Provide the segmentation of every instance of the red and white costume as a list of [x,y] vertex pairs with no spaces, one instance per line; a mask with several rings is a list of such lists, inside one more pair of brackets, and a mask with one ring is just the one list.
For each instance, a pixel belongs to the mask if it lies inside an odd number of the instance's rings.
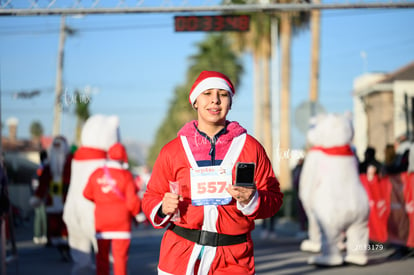
[[52,181],[49,183],[48,190],[50,197],[50,202],[46,204],[46,210],[48,223],[47,227],[48,236],[52,244],[58,246],[67,245],[67,232],[65,224],[62,217],[63,213],[64,190],[63,185],[63,171],[66,159],[69,152],[68,144],[65,137],[61,136],[55,137],[51,146],[49,149],[49,156],[50,162],[49,166],[52,178]]
[[317,150],[314,148],[320,147],[322,141],[316,126],[319,120],[322,119],[322,115],[311,118],[308,132],[307,133],[307,142],[312,146],[307,153],[300,176],[299,183],[299,197],[306,213],[308,224],[308,239],[303,240],[300,246],[301,251],[316,253],[321,251],[321,235],[315,215],[312,211],[311,204],[313,197],[313,193],[314,187],[317,183],[317,175],[315,172],[319,164],[319,159],[324,157],[321,150]]
[[[92,247],[97,251],[97,247],[95,237],[93,207],[95,206],[90,201],[85,199],[82,194],[85,186],[89,177],[98,167],[102,167],[106,160],[107,152],[104,150],[82,146],[75,153],[72,162],[72,171],[71,180],[65,205],[63,217],[68,229],[69,236],[69,244],[72,249],[71,252],[75,265],[73,274],[80,274],[75,270],[91,268],[92,263],[90,257]],[[79,262],[79,267],[76,266]]]
[[107,155],[107,151],[112,145],[118,141],[119,132],[119,118],[116,116],[108,116],[98,114],[90,117],[85,123],[82,129],[81,138],[81,145],[76,151],[72,161],[70,183],[64,207],[63,218],[68,230],[68,237],[71,255],[73,260],[72,275],[90,274],[94,268],[94,266],[91,255],[93,251],[97,253],[97,246],[95,236],[94,213],[94,204],[83,196],[83,191],[90,176],[98,167],[102,167],[106,160]]
[[[279,184],[263,147],[236,122],[227,122],[227,126],[211,139],[197,129],[197,121],[193,121],[186,124],[179,132],[177,138],[165,145],[155,163],[143,200],[143,210],[155,228],[163,228],[173,224],[180,227],[232,235],[246,234],[247,241],[239,244],[220,246],[201,245],[179,236],[170,229],[165,232],[161,245],[158,269],[158,274],[194,274],[195,267],[199,274],[255,274],[253,251],[253,245],[250,234],[255,226],[254,220],[267,218],[273,216],[281,207],[283,195],[280,191]],[[230,171],[230,184],[233,184],[235,177],[235,162],[256,162],[255,181],[258,190],[248,205],[243,206],[233,199],[228,204],[220,205],[205,205],[197,206],[192,204],[192,187],[192,175],[193,171],[203,167],[218,167]],[[179,205],[179,219],[173,222],[170,215],[163,218],[158,214],[164,194],[170,191],[170,182],[178,182],[179,188],[179,193],[183,198]]]
[[[311,165],[314,171],[302,170],[301,180],[308,178],[307,194],[305,203],[309,208],[317,223],[321,239],[321,254],[309,258],[308,263],[319,265],[334,266],[341,265],[345,262],[360,265],[365,265],[367,261],[368,229],[368,221],[369,209],[368,198],[359,177],[357,160],[350,146],[353,136],[353,129],[350,118],[346,115],[332,114],[327,114],[320,117],[314,129],[317,133],[319,145],[314,147],[312,152],[319,152],[316,157],[309,159],[305,158],[305,162],[314,161]],[[346,253],[345,258],[337,244],[342,241],[345,233],[346,239]]]
[[91,175],[83,193],[85,198],[95,203],[95,223],[96,237],[98,241],[98,253],[96,258],[97,268],[97,275],[110,275],[109,250],[112,245],[112,255],[114,259],[114,275],[127,275],[127,270],[128,250],[130,245],[131,229],[131,223],[133,218],[140,212],[141,206],[140,200],[137,194],[137,189],[132,174],[124,168],[120,161],[126,160],[126,153],[124,148],[121,144],[117,143],[109,149],[108,156],[110,160],[105,163],[104,167],[99,168]]

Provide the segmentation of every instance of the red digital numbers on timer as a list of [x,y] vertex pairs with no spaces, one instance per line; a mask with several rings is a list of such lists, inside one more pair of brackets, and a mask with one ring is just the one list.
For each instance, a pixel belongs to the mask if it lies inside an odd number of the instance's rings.
[[247,15],[220,15],[216,16],[175,16],[174,20],[175,22],[175,31],[214,31],[248,31],[249,29],[250,17]]

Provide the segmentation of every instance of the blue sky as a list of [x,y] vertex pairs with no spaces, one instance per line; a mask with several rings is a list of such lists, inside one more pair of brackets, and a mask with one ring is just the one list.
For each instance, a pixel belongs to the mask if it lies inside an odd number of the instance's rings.
[[[164,118],[176,86],[184,83],[189,57],[197,51],[196,44],[204,39],[206,32],[176,33],[173,26],[173,14],[137,14],[133,15],[91,15],[80,18],[67,17],[66,24],[79,32],[76,36],[67,37],[65,48],[64,71],[63,77],[65,94],[70,98],[76,89],[83,91],[92,91],[91,113],[117,114],[120,118],[122,139],[151,144],[157,129]],[[322,11],[321,23],[320,82],[319,101],[328,112],[352,111],[353,80],[364,72],[392,72],[414,61],[414,9],[362,9],[358,10],[338,10]],[[0,17],[0,60],[1,118],[3,123],[12,116],[19,119],[18,138],[28,138],[30,124],[36,120],[41,121],[47,135],[52,134],[54,92],[59,34],[60,16],[23,16],[19,17]],[[304,144],[304,137],[294,124],[294,110],[309,98],[310,49],[311,41],[310,30],[303,30],[292,39],[291,107],[292,129],[292,149],[299,148]],[[243,58],[245,72],[228,119],[238,121],[253,134],[253,121],[252,58],[247,53]],[[69,111],[63,114],[61,131],[69,140],[73,140],[75,121],[70,102],[66,106]],[[17,99],[13,97],[14,92],[40,90],[40,95],[29,99]],[[7,127],[2,128],[3,135],[8,135]],[[366,59],[362,58],[361,52],[365,53]]]

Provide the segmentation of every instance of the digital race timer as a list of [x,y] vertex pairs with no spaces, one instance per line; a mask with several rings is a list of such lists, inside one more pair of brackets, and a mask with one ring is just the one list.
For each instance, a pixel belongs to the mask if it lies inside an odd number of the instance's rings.
[[250,17],[247,15],[220,15],[216,16],[174,16],[175,24],[175,31],[179,32],[186,31],[204,31],[208,32],[219,31],[237,31],[241,32],[249,30]]

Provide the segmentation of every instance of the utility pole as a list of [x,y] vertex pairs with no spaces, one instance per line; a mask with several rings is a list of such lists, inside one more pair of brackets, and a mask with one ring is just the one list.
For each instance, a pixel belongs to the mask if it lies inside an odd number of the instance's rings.
[[[261,99],[260,97],[261,103],[262,120],[261,124],[263,132],[263,145],[270,160],[274,159],[273,158],[272,129],[272,113],[271,90],[271,80],[270,76],[271,62],[272,47],[271,34],[267,35],[263,35],[260,39],[260,49],[262,56],[262,62],[261,66],[263,79],[262,80],[263,85],[261,87],[263,93]],[[264,5],[269,4],[270,0],[259,0],[259,4]]]
[[63,63],[64,59],[64,47],[66,35],[65,17],[63,14],[61,17],[60,35],[59,42],[58,56],[57,65],[56,83],[55,92],[54,115],[53,130],[52,134],[55,136],[60,134],[61,123],[62,105],[62,92],[63,88],[62,81]]
[[[270,160],[274,159],[273,158],[272,145],[272,116],[271,112],[272,108],[271,96],[270,85],[270,56],[266,55],[263,61],[263,81],[264,79],[262,104],[263,112],[263,133],[264,147]],[[267,51],[270,51],[270,37],[267,36],[263,42],[265,47]]]
[[282,190],[288,190],[292,188],[291,179],[291,170],[289,164],[289,155],[284,154],[289,152],[290,148],[290,84],[291,62],[290,50],[291,44],[291,36],[292,30],[290,12],[283,12],[281,15],[280,47],[281,55],[281,74],[280,97],[280,157],[280,182]]
[[0,157],[3,156],[2,141],[2,125],[3,127],[2,122],[3,121],[2,114],[2,100],[1,102],[2,91],[1,74],[1,61],[0,63]]
[[260,56],[257,52],[253,51],[254,59],[253,57],[254,63],[254,91],[254,133],[256,138],[263,144],[263,113],[262,106],[261,102],[263,101],[262,90],[262,84],[261,61]]
[[279,161],[280,162],[279,150],[278,150],[280,142],[280,80],[279,76],[280,72],[279,63],[279,41],[278,20],[274,15],[271,19],[271,41],[272,49],[271,47],[272,65],[272,74],[271,81],[272,85],[271,89],[272,99],[272,133],[273,141],[272,139],[273,148],[272,146],[273,156],[272,158],[274,171],[278,176],[280,173]]
[[[311,47],[311,60],[310,83],[310,91],[311,113],[311,117],[316,115],[316,104],[318,100],[319,80],[319,70],[320,48],[320,10],[316,9],[311,11],[311,40],[312,38]],[[320,0],[314,0],[313,2],[316,4],[320,4]]]

